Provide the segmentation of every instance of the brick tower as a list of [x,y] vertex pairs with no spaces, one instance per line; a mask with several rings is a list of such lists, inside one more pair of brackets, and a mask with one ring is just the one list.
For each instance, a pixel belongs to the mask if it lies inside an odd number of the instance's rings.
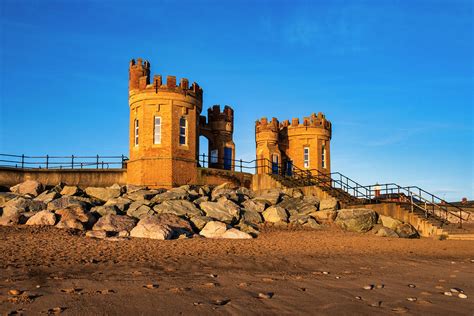
[[214,168],[230,170],[234,170],[235,150],[235,145],[233,141],[233,134],[234,112],[232,108],[226,105],[221,113],[220,105],[214,105],[213,107],[208,109],[208,118],[206,123],[206,117],[202,116],[200,118],[200,134],[206,137],[209,142],[209,167]]
[[188,80],[183,78],[177,86],[175,76],[168,76],[164,84],[160,75],[155,75],[150,84],[150,62],[132,59],[129,66],[129,71],[130,143],[130,149],[129,160],[127,164],[127,182],[133,184],[167,188],[188,183],[197,183],[197,162],[199,127],[199,119],[202,108],[203,90],[194,82],[190,87]]
[[287,119],[281,123],[274,117],[270,123],[264,118],[256,122],[256,136],[257,158],[263,163],[262,158],[270,161],[265,168],[259,168],[257,173],[268,173],[270,168],[274,172],[278,172],[291,170],[293,166],[301,169],[312,170],[313,174],[318,172],[330,173],[330,143],[332,131],[331,123],[325,117],[321,112],[317,115],[313,113],[310,117],[305,117],[301,124],[298,118],[293,118],[291,124]]

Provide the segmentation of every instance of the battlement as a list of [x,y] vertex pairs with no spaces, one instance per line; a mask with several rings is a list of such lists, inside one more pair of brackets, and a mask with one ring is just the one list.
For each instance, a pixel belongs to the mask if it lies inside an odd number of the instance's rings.
[[279,122],[277,119],[273,117],[270,123],[266,117],[264,117],[257,121],[256,122],[256,131],[257,133],[266,131],[270,131],[276,133],[278,133],[279,129]]
[[213,107],[208,109],[208,118],[209,122],[215,122],[219,121],[228,122],[233,122],[234,112],[232,108],[230,106],[226,105],[223,110],[222,113],[219,105],[214,105]]
[[160,75],[154,75],[152,83],[150,80],[150,72],[151,64],[147,61],[143,62],[140,57],[136,61],[132,59],[129,66],[129,91],[136,90],[143,91],[141,90],[152,91],[159,93],[160,91],[169,92],[174,92],[193,96],[202,100],[202,95],[203,91],[195,81],[190,86],[188,78],[181,78],[178,85],[177,82],[176,76],[166,76],[166,82],[163,82],[163,77]]

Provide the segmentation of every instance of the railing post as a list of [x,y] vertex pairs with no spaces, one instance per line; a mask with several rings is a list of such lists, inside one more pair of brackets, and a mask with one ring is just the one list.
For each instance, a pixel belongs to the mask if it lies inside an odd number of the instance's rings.
[[99,169],[99,155],[96,155],[96,169]]
[[74,155],[72,155],[71,158],[71,169],[74,169]]
[[242,159],[240,159],[240,172],[242,172]]
[[48,169],[49,165],[49,155],[46,155],[46,169]]
[[[121,164],[123,170],[125,166],[124,165],[124,156],[122,153],[121,158]],[[81,165],[82,167],[82,162]]]
[[24,154],[22,154],[21,167],[23,170],[24,168]]

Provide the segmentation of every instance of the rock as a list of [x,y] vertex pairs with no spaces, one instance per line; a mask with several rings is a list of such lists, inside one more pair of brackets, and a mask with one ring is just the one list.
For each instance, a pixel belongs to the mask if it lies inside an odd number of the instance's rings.
[[180,188],[175,188],[167,191],[163,193],[157,195],[151,199],[152,204],[153,203],[161,203],[168,200],[186,200],[189,198],[189,194],[185,188],[179,187]]
[[122,237],[123,238],[128,237],[130,236],[130,232],[129,231],[125,231],[125,230],[123,231],[119,231],[118,233],[118,237]]
[[99,187],[89,187],[85,189],[86,194],[89,196],[105,202],[110,199],[118,197],[121,195],[121,189],[116,187],[105,187],[107,188]]
[[243,222],[255,225],[261,224],[263,222],[262,215],[259,213],[255,211],[247,210],[243,210],[242,213],[241,221],[243,221]]
[[157,221],[155,222],[158,224],[170,227],[173,233],[173,237],[177,237],[180,235],[192,236],[194,233],[193,229],[190,223],[186,220],[181,218],[174,214],[170,213],[163,213],[156,216]]
[[321,229],[322,227],[316,220],[310,217],[307,221],[307,223],[302,226],[307,227],[313,229]]
[[247,200],[242,203],[243,208],[247,209],[245,210],[253,211],[261,213],[265,210],[267,204],[266,203],[266,202],[251,200]]
[[219,187],[214,188],[211,193],[211,200],[213,201],[217,201],[220,197],[225,197],[230,200],[237,202],[239,202],[239,198],[235,190],[228,188],[217,186]]
[[75,205],[79,205],[84,208],[89,208],[89,203],[84,202],[83,200],[79,199],[79,197],[63,196],[52,201],[47,205],[47,209],[50,210],[62,209]]
[[301,214],[296,213],[294,210],[289,212],[290,213],[289,222],[294,224],[301,225],[306,224],[310,218],[311,217],[309,215]]
[[259,293],[258,296],[260,299],[271,299],[273,297],[274,293],[270,292],[268,293]]
[[130,235],[131,237],[142,238],[146,238],[162,240],[166,240],[172,238],[172,229],[166,225],[162,225],[156,217],[146,216],[141,219],[135,227],[131,230]]
[[127,215],[135,218],[140,219],[144,217],[153,215],[155,212],[146,204],[144,204],[144,201],[137,201],[132,203],[129,207],[127,211]]
[[336,218],[337,214],[337,211],[331,210],[322,210],[324,211],[319,211],[309,214],[313,217],[318,221],[324,223],[333,223]]
[[86,237],[101,239],[103,239],[107,237],[107,232],[104,230],[94,230],[92,231],[87,231],[86,233]]
[[[135,192],[139,190],[146,190],[146,188],[145,186],[131,185],[133,184],[128,184],[126,185],[125,186],[125,192],[128,194]],[[166,190],[162,189],[164,190],[155,190],[159,193],[161,193]]]
[[111,214],[116,215],[120,212],[119,211],[116,206],[112,205],[104,205],[102,206],[96,206],[92,208],[91,208],[90,212],[99,217],[100,217]]
[[11,226],[19,224],[21,215],[18,213],[7,216],[3,215],[0,218],[0,226]]
[[9,201],[19,196],[19,194],[10,192],[0,192],[0,207],[3,207],[4,204]]
[[39,182],[35,180],[27,180],[22,183],[16,185],[10,188],[10,191],[16,193],[23,194],[21,195],[29,194],[35,197],[39,195],[44,189],[43,185]]
[[256,237],[258,236],[260,232],[253,226],[246,223],[241,222],[235,227],[237,228],[241,231],[249,234],[254,237]]
[[150,200],[160,192],[157,190],[148,190],[140,189],[142,190],[137,190],[130,193],[127,193],[124,197],[134,201]]
[[339,203],[337,199],[332,197],[329,198],[321,200],[320,204],[319,205],[319,210],[322,211],[334,211],[338,210],[339,206]]
[[55,214],[59,216],[60,220],[56,226],[56,227],[61,228],[71,228],[83,230],[84,228],[88,228],[92,227],[96,220],[94,216],[87,211],[83,206],[79,205],[72,205],[64,209],[56,210]]
[[284,190],[283,188],[283,193],[289,196],[289,197],[296,198],[302,198],[304,195],[301,189],[295,188],[285,188]]
[[17,296],[22,294],[23,292],[23,291],[15,289],[10,289],[12,290],[9,290],[8,294],[13,296]]
[[269,204],[270,205],[275,205],[279,202],[282,191],[281,189],[266,189],[268,190],[263,190],[256,192],[256,197],[252,200],[258,201],[265,202]]
[[388,228],[392,230],[395,230],[398,225],[404,224],[402,222],[389,216],[379,215],[379,218],[383,226]]
[[394,231],[391,229],[387,227],[380,227],[382,228],[378,229],[377,233],[375,234],[376,236],[385,237],[399,238],[398,234]]
[[201,196],[209,196],[211,191],[212,190],[208,187],[210,186],[205,185],[204,186],[200,186],[198,190],[198,194]]
[[159,214],[164,213],[169,213],[174,214],[178,216],[186,216],[190,217],[195,216],[200,216],[204,213],[196,207],[194,203],[184,200],[171,200],[169,201],[164,201],[163,203],[159,204],[154,207],[154,211]]
[[122,197],[117,197],[119,198],[114,198],[107,201],[104,205],[105,206],[115,206],[120,213],[125,213],[127,209],[130,205],[133,202],[130,199]]
[[59,197],[61,196],[56,192],[54,191],[47,192],[49,191],[44,191],[44,192],[40,194],[33,200],[38,201],[45,203],[46,204]]
[[305,202],[303,199],[297,198],[287,198],[277,205],[289,211],[293,210],[300,214],[303,214],[308,215],[312,213],[317,211],[317,207],[310,203]]
[[372,290],[374,287],[374,285],[366,285],[362,288],[365,290]]
[[233,228],[226,230],[221,236],[220,238],[227,239],[252,239],[252,237],[250,234],[246,233],[234,228]]
[[202,196],[198,198],[193,201],[194,204],[199,205],[203,202],[205,202],[209,201],[209,197],[207,196]]
[[17,213],[22,213],[30,211],[31,212],[37,212],[46,209],[47,205],[41,201],[37,201],[30,199],[22,197],[17,197],[10,200],[3,205],[3,215],[11,215]]
[[311,195],[306,195],[308,196],[304,196],[303,199],[304,202],[315,206],[318,207],[320,203],[319,198],[315,196]]
[[262,214],[264,218],[265,222],[275,223],[288,222],[288,215],[285,209],[281,207],[277,206],[271,206],[271,207],[265,210]]
[[135,226],[136,220],[132,218],[127,216],[123,216],[119,215],[110,214],[102,217],[96,222],[92,229],[95,230],[101,230],[110,232],[131,231]]
[[199,235],[203,236],[207,238],[219,238],[226,232],[227,228],[226,224],[221,222],[215,221],[211,221],[206,224],[199,234]]
[[236,190],[236,194],[239,195],[246,197],[245,200],[250,199],[255,197],[255,193],[251,190],[245,187],[240,187]]
[[396,234],[397,233],[399,237],[404,238],[418,238],[420,237],[416,229],[411,225],[407,223],[403,223],[405,224],[398,225],[395,229]]
[[370,209],[365,209],[362,208],[358,209],[343,209],[338,212],[335,222],[339,227],[343,229],[348,231],[359,232],[366,232],[370,230],[377,222],[377,213]]
[[27,220],[26,225],[46,225],[51,226],[55,225],[56,221],[56,215],[50,211],[48,210],[44,210],[37,213],[31,217]]
[[234,203],[230,201],[226,200],[227,201],[213,202],[204,202],[200,204],[201,209],[205,212],[207,216],[226,223],[230,224],[234,222],[239,218],[240,214],[240,207]]
[[463,293],[459,293],[458,296],[459,298],[463,299],[467,299],[467,295]]
[[82,194],[82,190],[79,187],[75,186],[64,186],[60,192],[61,195],[64,196],[73,196]]
[[190,218],[190,220],[191,222],[197,230],[202,230],[207,223],[213,220],[212,218],[205,216],[194,216]]

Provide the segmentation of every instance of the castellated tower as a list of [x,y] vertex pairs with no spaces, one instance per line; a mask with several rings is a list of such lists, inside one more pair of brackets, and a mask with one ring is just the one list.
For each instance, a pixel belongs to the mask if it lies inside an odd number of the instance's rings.
[[129,160],[127,164],[127,182],[133,184],[167,188],[188,183],[193,184],[197,182],[197,161],[200,114],[202,110],[202,89],[194,82],[190,87],[188,80],[183,78],[178,85],[174,76],[168,76],[165,83],[160,75],[155,75],[150,82],[150,62],[138,59],[130,61],[129,70],[130,143]]
[[305,117],[302,122],[297,118],[293,118],[291,123],[287,120],[280,123],[274,117],[270,123],[265,117],[256,122],[256,137],[257,157],[259,166],[258,173],[275,173],[291,175],[295,168],[312,171],[313,175],[317,175],[318,171],[324,173],[330,173],[330,143],[332,131],[331,123],[325,117],[321,112],[317,115],[313,113],[310,117]]
[[205,116],[200,116],[200,134],[206,137],[209,142],[209,167],[214,168],[230,170],[234,170],[235,150],[235,145],[233,141],[234,112],[232,108],[226,105],[221,113],[220,105],[214,105],[213,107],[208,109],[208,121]]

